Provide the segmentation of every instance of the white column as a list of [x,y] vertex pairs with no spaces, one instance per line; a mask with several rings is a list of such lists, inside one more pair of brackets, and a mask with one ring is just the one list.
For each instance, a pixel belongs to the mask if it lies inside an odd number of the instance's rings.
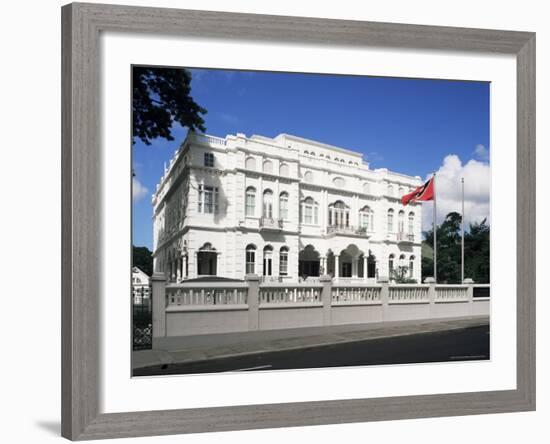
[[335,277],[337,280],[340,276],[339,263],[339,255],[334,255],[335,263]]
[[176,280],[179,282],[181,279],[181,266],[182,262],[183,262],[181,258],[177,258],[179,259],[176,259]]
[[188,276],[187,270],[188,268],[188,255],[186,255],[182,257],[182,277],[186,279]]
[[356,258],[352,258],[352,278],[356,278],[358,275],[358,259]]
[[219,256],[220,258],[220,253],[216,253],[216,274],[217,276],[221,276],[222,274],[220,273],[221,271],[219,267],[220,267],[220,263]]
[[368,279],[368,260],[366,255],[364,255],[363,260],[364,279],[366,282]]

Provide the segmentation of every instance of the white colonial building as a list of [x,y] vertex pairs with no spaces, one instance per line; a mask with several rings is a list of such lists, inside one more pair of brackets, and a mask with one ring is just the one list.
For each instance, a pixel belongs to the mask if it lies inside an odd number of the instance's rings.
[[360,153],[283,133],[274,138],[258,136],[229,135],[224,138],[190,134],[167,166],[153,197],[154,217],[154,271],[165,272],[169,280],[178,281],[212,275],[242,280],[246,274],[255,273],[274,280],[293,282],[309,277],[330,274],[336,279],[374,282],[380,277],[387,277],[399,266],[407,267],[407,275],[421,282],[421,204],[402,206],[400,197],[421,184],[421,179],[381,169],[371,170]]

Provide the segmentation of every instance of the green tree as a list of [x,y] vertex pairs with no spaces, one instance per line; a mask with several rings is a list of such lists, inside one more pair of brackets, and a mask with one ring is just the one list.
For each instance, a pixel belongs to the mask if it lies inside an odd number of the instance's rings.
[[132,259],[133,257],[133,266],[137,266],[139,268],[148,275],[151,276],[153,273],[153,261],[152,252],[146,247],[139,247],[133,246]]
[[470,224],[470,229],[465,235],[465,277],[469,277],[478,283],[490,283],[490,228],[485,219],[480,223]]
[[391,272],[390,279],[394,281],[398,284],[413,284],[418,282],[414,279],[409,277],[409,267],[405,266],[399,266]]
[[153,67],[138,67],[132,69],[132,79],[133,99],[132,103],[133,117],[133,144],[139,137],[146,145],[151,145],[151,140],[160,137],[170,140],[174,140],[171,130],[174,123],[179,123],[182,127],[186,127],[191,131],[206,131],[203,117],[208,111],[198,105],[191,96],[191,73],[184,69]]
[[[452,211],[446,217],[442,224],[437,226],[437,282],[442,283],[460,283],[461,279],[461,214]],[[479,283],[489,283],[489,272],[490,264],[489,247],[490,229],[485,220],[480,223],[470,224],[469,230],[465,234],[465,277],[470,278]],[[433,254],[422,254],[422,275],[423,279],[429,276],[433,276]],[[424,245],[433,246],[433,229],[423,233],[425,238]],[[430,250],[427,248],[423,248],[423,252]]]

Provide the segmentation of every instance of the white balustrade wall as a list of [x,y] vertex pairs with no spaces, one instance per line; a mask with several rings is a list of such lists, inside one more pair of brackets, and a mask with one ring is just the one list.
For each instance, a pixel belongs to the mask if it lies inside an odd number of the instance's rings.
[[389,287],[389,303],[408,303],[421,302],[421,303],[429,301],[429,285],[401,285],[399,286],[395,286]]
[[247,276],[247,281],[186,282],[168,285],[163,274],[155,274],[152,279],[153,295],[153,348],[156,337],[176,336],[318,326],[421,319],[437,319],[455,317],[488,316],[490,311],[490,286],[481,284],[447,285],[423,284],[364,284],[335,282],[328,276],[321,276],[317,281],[288,284],[281,282],[262,282],[261,278],[255,275]]

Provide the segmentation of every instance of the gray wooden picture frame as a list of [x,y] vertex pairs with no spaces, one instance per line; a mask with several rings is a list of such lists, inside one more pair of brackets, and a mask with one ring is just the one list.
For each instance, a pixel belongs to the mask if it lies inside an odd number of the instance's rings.
[[[62,436],[75,440],[296,426],[534,410],[535,406],[535,33],[306,18],[75,3],[62,7]],[[100,183],[102,166],[100,156],[100,57],[99,34],[105,31],[164,34],[262,41],[276,41],[337,46],[370,46],[510,54],[517,58],[517,386],[515,390],[273,404],[116,413],[100,413],[99,408],[99,308],[101,245],[100,238]]]

